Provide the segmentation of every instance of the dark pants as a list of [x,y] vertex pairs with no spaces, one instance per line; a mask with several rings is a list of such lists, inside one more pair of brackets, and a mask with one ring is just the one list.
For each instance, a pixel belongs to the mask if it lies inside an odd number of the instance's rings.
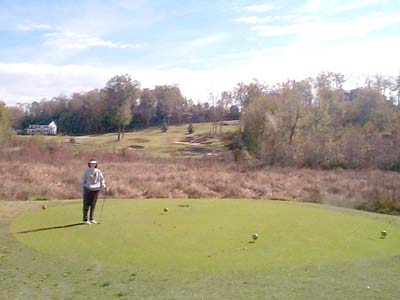
[[92,191],[88,189],[85,188],[83,198],[83,220],[85,223],[88,219],[87,217],[89,209],[90,209],[89,219],[90,221],[94,219],[94,212],[98,196],[99,191]]

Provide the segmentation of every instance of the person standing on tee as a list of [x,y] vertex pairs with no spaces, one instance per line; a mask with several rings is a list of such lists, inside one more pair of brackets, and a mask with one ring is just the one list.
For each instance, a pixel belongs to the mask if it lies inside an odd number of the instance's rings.
[[[101,171],[98,167],[97,160],[91,159],[88,163],[88,169],[84,172],[81,183],[81,187],[83,194],[83,223],[90,225],[91,224],[97,224],[94,218],[94,213],[97,200],[100,189],[103,188],[107,190],[104,177]],[[88,220],[88,213],[90,209],[89,218]]]

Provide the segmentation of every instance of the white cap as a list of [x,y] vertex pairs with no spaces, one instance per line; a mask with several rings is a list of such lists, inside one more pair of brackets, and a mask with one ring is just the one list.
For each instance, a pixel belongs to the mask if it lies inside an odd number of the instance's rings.
[[90,159],[89,164],[97,164],[97,161],[95,160],[91,160]]

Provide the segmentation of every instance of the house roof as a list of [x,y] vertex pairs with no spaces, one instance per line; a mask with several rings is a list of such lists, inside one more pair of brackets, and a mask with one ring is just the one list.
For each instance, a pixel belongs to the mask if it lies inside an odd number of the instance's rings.
[[52,123],[56,124],[55,123],[54,121],[49,122],[51,123],[47,122],[41,122],[33,124],[30,125],[42,125],[43,127],[43,125],[47,126],[51,124]]

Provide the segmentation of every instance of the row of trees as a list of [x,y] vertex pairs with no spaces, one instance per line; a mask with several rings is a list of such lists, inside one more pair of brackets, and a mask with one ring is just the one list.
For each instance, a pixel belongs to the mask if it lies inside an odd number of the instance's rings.
[[77,135],[82,134],[93,134],[118,131],[118,139],[122,138],[126,129],[138,129],[154,125],[171,124],[179,124],[193,122],[202,122],[227,119],[239,119],[238,108],[233,105],[232,99],[220,99],[212,106],[208,102],[195,104],[192,100],[184,97],[178,86],[172,85],[157,86],[153,89],[141,88],[140,82],[132,79],[128,74],[121,76],[116,76],[109,80],[104,88],[82,93],[75,93],[70,97],[61,96],[48,100],[36,101],[28,105],[21,105],[9,108],[10,116],[12,114],[11,125],[16,128],[24,128],[31,124],[56,122],[61,133]]
[[2,107],[8,116],[11,126],[22,129],[29,124],[56,121],[61,131],[67,134],[91,134],[117,131],[121,139],[126,129],[144,128],[148,126],[213,121],[216,132],[215,121],[241,117],[240,131],[233,142],[233,147],[244,148],[259,159],[271,164],[291,165],[313,167],[349,167],[353,168],[370,167],[400,170],[400,77],[392,78],[377,75],[367,80],[364,86],[347,93],[343,88],[345,81],[343,74],[327,72],[299,81],[292,80],[271,86],[255,81],[248,84],[239,83],[230,91],[225,91],[220,96],[210,95],[209,102],[196,104],[182,95],[179,87],[171,85],[157,86],[153,89],[142,88],[139,82],[131,79],[130,75],[116,76],[109,80],[104,88],[82,93],[76,93],[69,97],[58,97],[48,101],[34,102],[28,106]]
[[244,100],[242,118],[243,129],[238,142],[238,147],[244,147],[260,159],[270,164],[274,164],[329,168],[336,167],[354,168],[371,167],[394,170],[400,170],[400,78],[391,81],[378,76],[369,79],[365,86],[347,93],[343,89],[344,75],[335,73],[322,73],[315,78],[310,78],[300,81],[288,81],[271,87],[262,85],[257,82],[246,88],[252,91]]
[[4,103],[0,101],[0,141],[5,137],[7,129],[8,129],[8,120],[6,107]]

